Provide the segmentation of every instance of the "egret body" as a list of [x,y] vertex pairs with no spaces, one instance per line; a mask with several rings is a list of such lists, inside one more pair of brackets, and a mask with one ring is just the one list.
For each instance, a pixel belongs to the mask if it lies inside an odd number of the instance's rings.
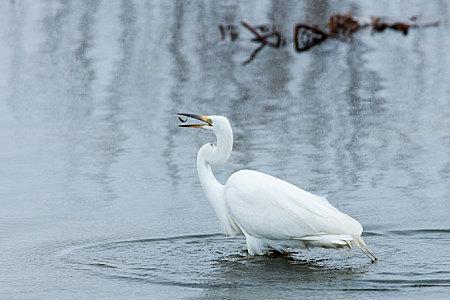
[[[268,253],[271,249],[284,252],[291,248],[307,248],[313,247],[332,248],[350,248],[354,245],[360,248],[374,263],[377,259],[368,249],[361,236],[363,229],[360,223],[356,220],[336,209],[324,198],[314,195],[278,178],[260,172],[249,170],[240,170],[231,175],[224,186],[217,181],[212,171],[212,166],[220,165],[226,163],[232,151],[233,143],[233,134],[229,121],[224,116],[201,116],[190,114],[181,113],[178,115],[202,121],[196,124],[181,124],[180,127],[202,128],[212,130],[216,137],[216,144],[210,143],[203,145],[200,149],[197,156],[197,167],[199,179],[202,187],[218,218],[224,232],[229,236],[244,235],[246,239],[248,254],[253,255],[260,255]],[[188,121],[178,117],[182,123]]]

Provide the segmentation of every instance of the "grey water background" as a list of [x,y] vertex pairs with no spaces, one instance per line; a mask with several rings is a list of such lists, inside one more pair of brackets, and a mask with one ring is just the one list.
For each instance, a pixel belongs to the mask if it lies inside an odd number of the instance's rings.
[[[221,41],[217,25],[247,20],[254,24],[269,23],[277,25],[289,37],[296,22],[312,22],[323,27],[331,13],[351,11],[357,16],[380,15],[403,19],[418,14],[426,20],[449,20],[449,1],[179,1],[2,1],[0,7],[0,299],[202,299],[393,298],[448,298],[450,288],[450,26],[411,30],[407,36],[389,30],[376,35],[365,29],[347,41],[332,40],[299,55],[290,43],[284,49],[264,49],[249,66],[240,65],[256,46],[242,27],[240,42]],[[177,112],[227,115],[234,129],[235,145],[230,161],[215,172],[222,182],[235,171],[246,167],[272,174],[329,199],[334,205],[363,223],[366,242],[381,261],[373,266],[360,251],[315,251],[294,253],[291,257],[246,257],[243,239],[227,239],[220,234],[217,220],[199,185],[195,167],[197,148],[214,137],[206,131],[177,129]]]

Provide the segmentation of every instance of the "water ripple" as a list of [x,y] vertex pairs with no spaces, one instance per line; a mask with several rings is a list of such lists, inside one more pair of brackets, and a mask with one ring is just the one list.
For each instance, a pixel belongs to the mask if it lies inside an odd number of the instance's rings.
[[[196,235],[116,241],[73,246],[59,251],[57,255],[67,266],[78,269],[107,278],[177,286],[219,288],[237,285],[241,286],[250,285],[256,286],[276,282],[281,277],[288,281],[297,281],[301,278],[312,280],[324,277],[331,278],[337,274],[351,276],[364,273],[367,268],[362,264],[354,266],[348,261],[333,260],[328,256],[317,258],[307,254],[294,252],[287,256],[272,256],[248,257],[245,248],[245,240],[241,238],[227,238],[217,233],[207,235]],[[250,275],[257,279],[251,282],[246,280]]]
[[[250,257],[245,250],[245,240],[241,238],[227,238],[220,234],[193,235],[129,240],[110,241],[73,246],[60,250],[57,256],[67,267],[110,279],[195,288],[229,288],[235,286],[265,286],[275,284],[302,284],[302,289],[319,289],[347,291],[374,291],[397,290],[404,288],[441,287],[450,287],[449,271],[445,270],[445,263],[441,263],[442,269],[437,269],[438,263],[433,261],[424,264],[423,272],[411,269],[411,265],[417,268],[417,262],[407,261],[407,254],[400,254],[405,260],[406,265],[391,264],[390,260],[398,255],[399,251],[389,247],[393,240],[432,237],[437,239],[450,231],[446,229],[409,229],[365,233],[366,238],[374,248],[380,251],[381,262],[372,266],[360,252],[316,250],[312,251],[293,252],[286,256],[273,255],[269,256]],[[445,247],[446,239],[440,239],[441,248]],[[326,287],[322,286],[325,281],[329,283]]]

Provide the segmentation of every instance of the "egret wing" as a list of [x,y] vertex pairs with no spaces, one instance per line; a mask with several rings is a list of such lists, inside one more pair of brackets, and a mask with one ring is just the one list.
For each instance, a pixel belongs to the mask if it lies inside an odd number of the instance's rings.
[[255,237],[262,237],[277,240],[296,239],[309,236],[326,235],[361,235],[362,227],[358,221],[339,211],[324,198],[314,195],[278,178],[259,172],[248,170],[243,170],[232,174],[225,186],[225,194],[227,207],[231,216],[244,232]]

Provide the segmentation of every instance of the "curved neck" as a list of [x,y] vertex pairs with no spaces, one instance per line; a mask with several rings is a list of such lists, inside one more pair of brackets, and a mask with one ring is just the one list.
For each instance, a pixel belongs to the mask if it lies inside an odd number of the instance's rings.
[[217,202],[222,200],[223,195],[222,191],[224,186],[218,182],[213,173],[211,168],[211,164],[207,161],[206,157],[208,157],[210,145],[206,144],[201,147],[198,153],[197,160],[197,169],[200,182],[203,189],[208,199],[213,205]]
[[225,163],[231,154],[233,141],[231,129],[230,127],[229,134],[225,135],[216,134],[217,138],[217,146],[210,144],[206,144],[201,147],[198,153],[197,160],[197,169],[200,182],[206,196],[213,207],[222,227],[227,234],[233,234],[234,231],[231,226],[225,202],[224,185],[218,182],[213,173],[211,166]]
[[216,132],[215,133],[217,140],[217,145],[210,144],[206,144],[201,147],[198,153],[197,160],[197,166],[199,178],[203,188],[210,202],[215,195],[216,189],[223,186],[217,181],[212,172],[211,165],[220,165],[226,163],[231,153],[233,145],[233,134],[230,126],[229,125]]

